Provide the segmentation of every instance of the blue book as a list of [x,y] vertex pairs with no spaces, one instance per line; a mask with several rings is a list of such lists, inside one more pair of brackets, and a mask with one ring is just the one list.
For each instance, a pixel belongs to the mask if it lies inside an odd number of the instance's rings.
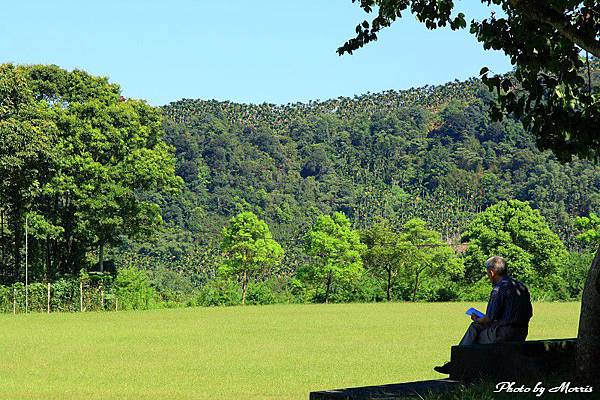
[[474,308],[469,308],[466,312],[466,314],[470,316],[473,315],[477,316],[478,318],[482,318],[486,315],[485,314]]

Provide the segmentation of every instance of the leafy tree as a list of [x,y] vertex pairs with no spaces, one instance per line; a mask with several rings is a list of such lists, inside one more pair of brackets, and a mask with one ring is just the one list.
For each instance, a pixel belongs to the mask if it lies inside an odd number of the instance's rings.
[[335,280],[346,281],[351,281],[359,277],[363,271],[363,266],[361,254],[365,246],[360,241],[360,234],[352,228],[349,219],[342,213],[337,212],[332,215],[320,215],[306,237],[306,251],[313,259],[309,269],[314,280],[325,282],[325,294],[324,301],[328,303],[332,285]]
[[384,277],[386,284],[386,295],[387,301],[391,301],[391,289],[401,267],[400,258],[401,249],[398,245],[399,238],[397,233],[391,227],[388,220],[383,220],[376,223],[367,229],[361,232],[361,241],[367,246],[362,256],[365,268],[375,276]]
[[600,244],[600,216],[593,212],[592,212],[587,216],[577,218],[576,223],[577,228],[581,229],[581,233],[577,236],[577,239],[587,244],[596,245]]
[[[26,213],[31,212],[36,199],[41,193],[41,187],[49,180],[48,176],[56,161],[57,154],[53,147],[57,132],[57,128],[48,109],[35,100],[34,92],[30,86],[26,70],[4,63],[0,68],[0,174],[3,178],[0,182],[1,215],[2,221],[2,265],[5,266],[5,221],[13,237],[13,261],[11,270],[3,268],[2,275],[11,280],[17,280],[21,263],[21,246]],[[38,222],[35,232],[41,235],[42,225],[53,232],[57,229],[44,216],[37,214],[34,222]]]
[[73,273],[88,264],[89,251],[98,250],[98,265],[102,272],[105,245],[116,244],[125,236],[131,237],[149,233],[161,220],[159,204],[149,198],[148,193],[161,190],[173,193],[180,187],[180,179],[174,175],[175,160],[171,153],[171,148],[162,141],[161,116],[159,112],[142,101],[121,98],[118,85],[108,83],[107,78],[98,78],[77,70],[70,72],[55,66],[21,66],[3,65],[0,69],[0,79],[4,82],[0,102],[4,110],[0,120],[2,128],[0,162],[6,169],[8,180],[1,192],[2,199],[10,199],[7,213],[14,236],[14,270],[18,270],[24,212],[30,214],[33,225],[31,252],[36,256],[31,257],[38,266],[44,265],[44,277]]
[[391,293],[393,280],[397,275],[400,264],[398,259],[399,253],[396,245],[398,241],[398,235],[390,226],[388,221],[381,221],[361,232],[361,241],[366,245],[366,249],[362,256],[364,265],[366,269],[376,276],[381,276],[386,279],[386,291],[387,301],[392,300]]
[[587,265],[590,265],[594,260],[594,248],[600,245],[600,216],[594,212],[590,212],[589,215],[577,218],[575,224],[580,233],[575,238],[584,244],[583,249],[577,252],[571,252],[562,275],[564,275],[567,283],[567,289],[572,298],[579,298],[586,282],[587,271],[588,271]]
[[272,237],[267,224],[251,212],[243,212],[230,219],[228,224],[223,230],[223,239],[221,244],[224,260],[221,272],[227,275],[234,275],[239,276],[242,284],[242,294],[241,305],[245,304],[246,294],[249,278],[260,272],[266,272],[280,264],[283,257],[283,251],[281,247]]
[[[181,180],[174,175],[175,164],[169,146],[160,140],[162,134],[161,129],[160,114],[142,101],[134,100],[121,101],[115,90],[100,80],[81,73],[71,77],[67,74],[66,79],[72,79],[88,90],[93,90],[97,95],[93,98],[86,96],[66,109],[60,120],[61,139],[55,148],[62,153],[59,170],[47,189],[48,195],[72,196],[72,206],[76,215],[74,232],[92,242],[99,250],[98,266],[103,271],[104,249],[107,244],[117,244],[121,235],[130,236],[148,234],[160,220],[160,208],[157,204],[144,198],[143,192],[163,188],[168,191],[178,189]],[[81,95],[82,88],[69,86],[50,94],[58,99]],[[33,68],[32,75],[36,83],[39,76],[49,72],[61,76],[65,71],[55,71],[50,67]]]
[[463,272],[462,262],[456,255],[452,248],[446,243],[441,240],[441,236],[438,232],[428,229],[425,221],[417,218],[412,218],[403,225],[403,230],[399,237],[399,241],[398,246],[402,249],[401,253],[401,261],[413,282],[412,287],[412,301],[416,301],[417,297],[417,293],[421,283],[424,278],[440,277],[449,281],[454,278],[455,279],[461,276]]
[[475,217],[463,234],[463,240],[469,242],[469,246],[465,255],[466,271],[466,278],[471,282],[478,280],[482,274],[482,269],[486,259],[494,255],[500,255],[506,258],[513,276],[535,286],[543,286],[546,279],[554,274],[559,266],[563,264],[566,253],[564,246],[556,234],[551,231],[546,221],[539,211],[531,208],[528,203],[515,200],[497,202]]
[[560,268],[558,275],[564,282],[564,289],[568,298],[570,299],[581,300],[581,295],[583,291],[590,265],[594,258],[594,252],[586,251],[580,252],[569,252],[567,259]]

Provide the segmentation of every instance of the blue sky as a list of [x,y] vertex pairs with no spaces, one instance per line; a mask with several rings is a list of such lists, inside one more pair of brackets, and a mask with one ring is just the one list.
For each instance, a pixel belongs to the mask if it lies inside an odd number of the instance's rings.
[[[429,31],[409,14],[379,36],[379,40],[351,55],[337,56],[335,49],[354,34],[354,27],[367,16],[350,0],[296,0],[164,1],[160,0],[46,1],[21,0],[3,3],[3,21],[0,25],[0,61],[18,63],[52,63],[68,69],[79,68],[96,75],[108,76],[112,82],[120,83],[124,96],[146,99],[150,104],[160,105],[183,98],[213,99],[257,103],[267,102],[282,103],[332,98],[392,89],[401,89],[445,82],[477,75],[481,67],[487,66],[495,72],[506,72],[512,68],[508,60],[501,52],[485,51],[467,29],[455,33],[447,29]],[[481,18],[489,13],[484,6],[473,0],[458,1],[458,8],[470,18]]]

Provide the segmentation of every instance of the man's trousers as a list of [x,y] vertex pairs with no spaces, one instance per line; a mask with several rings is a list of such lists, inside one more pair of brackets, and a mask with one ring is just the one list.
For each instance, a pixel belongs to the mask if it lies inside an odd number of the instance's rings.
[[472,322],[460,342],[459,346],[474,344],[483,344],[496,343],[508,341],[523,341],[526,339],[528,332],[528,326],[518,326],[502,324],[500,321],[495,321],[488,325],[483,325],[476,322]]

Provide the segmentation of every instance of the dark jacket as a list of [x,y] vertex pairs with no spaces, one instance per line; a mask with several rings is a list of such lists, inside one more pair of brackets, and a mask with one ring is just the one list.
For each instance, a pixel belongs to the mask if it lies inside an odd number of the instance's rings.
[[492,321],[492,325],[498,329],[497,334],[499,341],[525,340],[528,332],[528,324],[533,314],[532,306],[528,289],[522,282],[517,281],[509,276],[505,276],[498,282],[494,286],[491,292],[486,311],[486,316]]

